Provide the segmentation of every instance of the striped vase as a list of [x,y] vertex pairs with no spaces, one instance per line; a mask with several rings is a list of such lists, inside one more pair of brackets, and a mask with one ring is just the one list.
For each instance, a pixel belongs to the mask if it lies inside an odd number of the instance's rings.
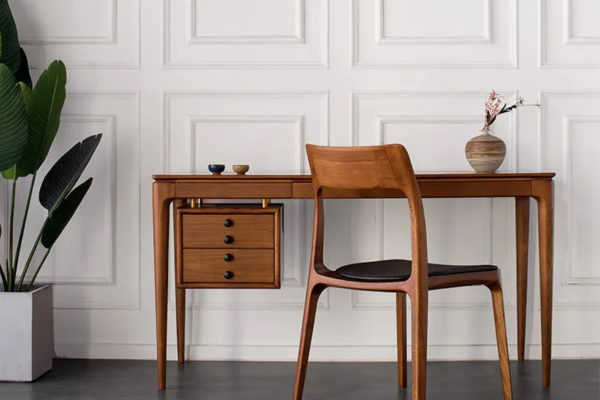
[[496,171],[504,161],[506,150],[506,146],[502,139],[499,138],[490,134],[490,129],[488,128],[482,130],[482,134],[472,138],[466,143],[465,150],[466,157],[469,163],[474,170],[481,173],[492,173]]

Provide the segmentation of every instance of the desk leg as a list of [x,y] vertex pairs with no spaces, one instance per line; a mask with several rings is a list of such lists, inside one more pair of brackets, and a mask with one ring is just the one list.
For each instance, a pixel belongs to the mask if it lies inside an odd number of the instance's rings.
[[156,327],[157,353],[158,375],[158,388],[163,391],[166,386],[166,361],[167,339],[167,313],[168,269],[168,250],[169,216],[169,207],[174,195],[174,184],[159,182],[153,182],[153,216],[154,238],[155,276]]
[[185,308],[186,304],[186,289],[182,288],[178,288],[176,291],[176,309],[177,331],[178,364],[184,363],[185,359],[185,326],[186,312]]
[[552,307],[553,285],[553,211],[552,188],[552,181],[547,180],[533,181],[533,194],[538,203],[539,243],[540,275],[541,308],[542,342],[542,361],[543,387],[549,387],[551,380],[551,356],[552,334]]
[[517,258],[516,262],[517,272],[517,303],[518,325],[518,358],[519,362],[523,362],[525,358],[526,309],[527,305],[528,257],[530,206],[530,197],[516,197],[516,248]]

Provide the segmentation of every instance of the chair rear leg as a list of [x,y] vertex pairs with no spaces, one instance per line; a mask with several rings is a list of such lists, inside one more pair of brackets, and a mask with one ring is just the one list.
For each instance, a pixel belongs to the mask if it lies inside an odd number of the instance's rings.
[[407,329],[406,306],[406,293],[402,292],[398,292],[396,295],[397,339],[398,370],[398,388],[407,388]]
[[412,349],[412,400],[426,400],[427,359],[427,345],[428,323],[428,293],[425,289],[421,291],[411,295]]
[[489,287],[492,297],[497,343],[500,365],[502,384],[504,396],[504,400],[512,400],[513,396],[510,369],[508,347],[505,320],[503,293],[500,281],[497,282]]
[[299,350],[293,400],[302,400],[303,392],[308,362],[315,320],[318,301],[320,295],[325,288],[325,286],[319,284],[315,285],[309,283],[305,304],[302,330]]

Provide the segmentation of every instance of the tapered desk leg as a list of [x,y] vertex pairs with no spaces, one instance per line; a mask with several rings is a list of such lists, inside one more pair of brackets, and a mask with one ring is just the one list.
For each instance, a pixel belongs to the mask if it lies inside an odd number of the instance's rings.
[[517,272],[517,303],[518,325],[518,361],[523,362],[525,358],[526,311],[527,306],[528,256],[529,230],[530,206],[530,197],[516,197],[516,250],[517,258],[516,262]]
[[170,183],[156,182],[153,185],[153,216],[154,238],[155,276],[156,329],[157,351],[158,379],[158,388],[163,391],[166,386],[166,361],[167,339],[167,305],[168,275],[168,249],[169,215],[169,207],[174,195],[174,185]]
[[186,289],[182,288],[178,288],[176,291],[176,310],[177,332],[178,363],[184,363],[185,359],[185,319]]
[[533,194],[538,203],[539,243],[540,275],[541,308],[542,342],[542,361],[543,387],[549,387],[551,380],[551,356],[552,334],[552,307],[553,285],[553,211],[552,188],[552,181],[547,180],[533,181]]

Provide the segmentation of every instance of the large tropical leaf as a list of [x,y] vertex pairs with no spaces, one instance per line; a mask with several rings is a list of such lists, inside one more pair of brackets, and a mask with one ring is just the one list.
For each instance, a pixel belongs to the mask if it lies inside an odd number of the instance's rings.
[[23,155],[17,166],[17,176],[26,176],[37,171],[47,156],[59,128],[62,109],[66,98],[66,69],[63,61],[54,61],[41,75],[27,100],[28,128],[28,139]]
[[24,147],[27,141],[27,118],[24,100],[19,87],[12,73],[6,65],[0,64],[0,171],[4,171],[14,165],[21,159]]
[[56,162],[45,177],[40,188],[39,198],[41,205],[50,212],[54,212],[74,186],[86,167],[94,153],[101,139],[102,134],[97,134],[89,137],[75,145]]
[[25,103],[26,109],[28,108],[30,97],[31,99],[32,89],[23,82],[19,82],[19,84],[23,98]]
[[93,178],[90,178],[77,187],[69,194],[55,211],[51,215],[42,232],[41,244],[48,249],[52,247],[69,222],[84,198],[92,183]]
[[28,87],[32,87],[32,80],[30,74],[27,56],[23,48],[20,48],[20,63],[19,68],[15,74],[15,77],[18,82],[22,82],[28,86]]
[[21,57],[20,51],[20,47],[17,28],[9,5],[7,0],[0,0],[0,31],[2,35],[2,53],[0,57],[0,63],[5,64],[10,70],[12,74],[16,74],[19,69]]

